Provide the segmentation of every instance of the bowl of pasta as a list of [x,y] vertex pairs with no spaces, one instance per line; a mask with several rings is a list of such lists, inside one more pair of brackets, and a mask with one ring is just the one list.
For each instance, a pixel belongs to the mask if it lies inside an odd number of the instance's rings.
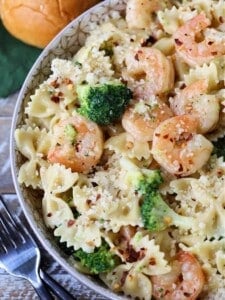
[[15,109],[11,134],[12,171],[17,194],[26,217],[42,243],[60,264],[75,277],[109,299],[192,299],[215,299],[223,297],[225,285],[225,191],[224,186],[225,176],[224,149],[225,109],[225,5],[223,1],[171,0],[160,1],[154,0],[107,0],[89,10],[71,23],[47,46],[32,68],[22,88]]

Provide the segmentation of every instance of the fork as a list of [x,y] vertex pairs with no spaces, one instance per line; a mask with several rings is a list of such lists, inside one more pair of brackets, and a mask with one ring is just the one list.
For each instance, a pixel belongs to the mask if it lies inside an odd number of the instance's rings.
[[46,286],[60,299],[65,300],[76,300],[70,294],[53,279],[40,269],[39,270],[40,260],[40,251],[36,243],[29,233],[14,219],[5,204],[1,196],[0,197],[0,266],[12,275],[25,278],[31,283],[41,299],[48,300],[54,299],[52,295]]

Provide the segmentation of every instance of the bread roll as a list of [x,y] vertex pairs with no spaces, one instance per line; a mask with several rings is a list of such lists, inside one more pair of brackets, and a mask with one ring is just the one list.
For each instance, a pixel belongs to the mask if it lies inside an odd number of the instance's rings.
[[87,9],[100,1],[98,0],[0,0],[0,9],[2,21],[7,30],[14,36],[26,43],[41,48],[45,47],[60,30],[72,20]]

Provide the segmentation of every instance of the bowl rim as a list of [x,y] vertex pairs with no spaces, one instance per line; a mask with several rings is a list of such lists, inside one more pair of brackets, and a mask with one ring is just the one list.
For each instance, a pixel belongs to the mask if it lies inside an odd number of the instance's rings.
[[97,4],[90,8],[73,20],[56,35],[51,41],[42,51],[34,63],[32,67],[28,73],[20,90],[17,98],[12,118],[10,134],[10,161],[11,171],[13,182],[18,200],[27,221],[35,235],[45,250],[48,251],[55,261],[63,268],[73,277],[80,282],[92,290],[101,295],[113,300],[122,300],[127,299],[126,296],[121,296],[116,294],[108,288],[101,286],[94,282],[86,275],[80,272],[70,265],[52,246],[50,242],[44,235],[41,231],[37,229],[34,219],[30,213],[29,209],[26,205],[17,176],[16,171],[17,170],[16,163],[16,145],[14,135],[17,123],[17,119],[20,108],[24,100],[26,94],[27,88],[30,84],[33,75],[40,65],[42,61],[43,57],[47,56],[52,48],[55,48],[60,40],[68,31],[70,29],[87,15],[88,15],[93,11],[98,8],[109,4],[112,0],[106,0]]

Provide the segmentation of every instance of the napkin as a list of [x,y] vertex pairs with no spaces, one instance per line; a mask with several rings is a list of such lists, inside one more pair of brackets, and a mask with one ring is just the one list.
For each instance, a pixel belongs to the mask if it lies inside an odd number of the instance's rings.
[[6,97],[16,91],[20,88],[28,72],[38,56],[40,54],[41,50],[37,48],[27,45],[13,37],[8,33],[0,21],[0,97]]

